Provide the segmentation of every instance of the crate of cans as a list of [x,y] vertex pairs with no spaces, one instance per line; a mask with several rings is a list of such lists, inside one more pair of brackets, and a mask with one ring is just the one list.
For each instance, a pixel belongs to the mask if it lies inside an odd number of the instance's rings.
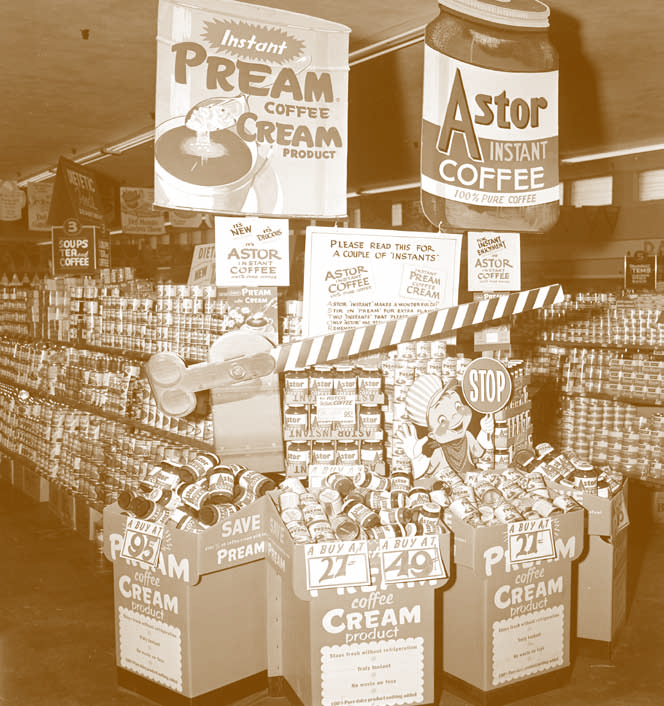
[[529,691],[549,689],[554,678],[563,678],[570,665],[570,620],[575,586],[572,580],[572,565],[584,551],[585,510],[573,497],[550,490],[541,471],[527,469],[529,459],[536,457],[532,450],[521,449],[515,455],[516,465],[501,472],[470,471],[462,478],[449,474],[432,481],[439,490],[436,497],[444,504],[443,518],[453,534],[455,579],[445,592],[443,616],[443,670],[447,689],[499,699],[504,689],[525,681]]
[[587,546],[577,566],[576,636],[583,639],[611,643],[626,620],[627,598],[627,544],[629,520],[627,502],[628,480],[609,466],[597,466],[568,449],[561,451],[544,442],[535,447],[537,468],[546,469],[547,484],[552,492],[568,494],[583,506],[586,512]]
[[287,532],[283,567],[273,591],[281,613],[268,626],[268,649],[273,651],[273,673],[280,690],[312,706],[334,703],[359,703],[376,706],[388,703],[412,704],[433,702],[437,694],[434,644],[440,608],[438,591],[449,582],[451,537],[441,518],[441,509],[423,489],[417,496],[397,487],[391,488],[388,480],[359,467],[341,472],[333,467],[310,477],[308,488],[298,479],[288,478],[271,494]]
[[116,502],[104,508],[104,553],[113,563],[115,606],[116,658],[120,685],[147,696],[155,697],[155,686],[163,687],[190,699],[210,694],[224,702],[229,689],[250,693],[267,688],[267,646],[266,557],[270,551],[270,529],[282,524],[273,503],[266,493],[275,483],[262,473],[238,464],[226,465],[215,453],[203,452],[182,464],[170,459],[155,465],[136,487],[121,491]]

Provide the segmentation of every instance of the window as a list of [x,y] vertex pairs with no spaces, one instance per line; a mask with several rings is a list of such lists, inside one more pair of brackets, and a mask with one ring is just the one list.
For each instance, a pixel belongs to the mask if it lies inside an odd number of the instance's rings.
[[571,185],[571,206],[599,206],[612,204],[612,198],[613,176],[602,177],[590,178],[573,181]]
[[664,199],[664,169],[657,169],[641,172],[638,176],[638,197],[639,201],[647,201]]

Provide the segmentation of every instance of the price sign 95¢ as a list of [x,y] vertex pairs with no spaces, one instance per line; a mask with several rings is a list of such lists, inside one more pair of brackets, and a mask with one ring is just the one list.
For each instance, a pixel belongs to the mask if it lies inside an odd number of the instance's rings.
[[136,518],[128,518],[125,530],[123,545],[120,554],[122,558],[132,561],[137,561],[154,568],[158,565],[159,554],[165,528],[161,525]]
[[327,542],[307,546],[305,554],[306,577],[308,590],[370,585],[371,579],[367,541],[355,541],[353,542]]

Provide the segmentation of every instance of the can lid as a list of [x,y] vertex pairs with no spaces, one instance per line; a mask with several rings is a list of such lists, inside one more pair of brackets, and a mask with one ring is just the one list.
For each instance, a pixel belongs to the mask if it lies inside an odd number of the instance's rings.
[[547,5],[539,0],[439,0],[439,4],[449,9],[490,23],[528,28],[547,28],[549,24],[549,17],[550,11]]

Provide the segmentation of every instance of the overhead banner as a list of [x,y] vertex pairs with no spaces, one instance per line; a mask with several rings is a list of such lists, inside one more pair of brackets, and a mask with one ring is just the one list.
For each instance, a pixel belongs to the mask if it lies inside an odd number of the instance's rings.
[[132,234],[153,235],[159,235],[166,233],[164,211],[153,210],[154,190],[150,188],[128,187],[120,187],[121,223],[123,232]]
[[215,239],[217,256],[216,275],[216,284],[220,286],[246,285],[253,286],[289,286],[289,224],[287,219],[241,218],[217,217],[215,221]]
[[50,231],[51,229],[48,218],[54,186],[53,182],[38,182],[36,183],[28,183],[27,188],[28,212],[28,226],[30,231]]
[[166,208],[211,212],[216,214],[304,217],[340,217],[346,214],[348,78],[348,27],[307,15],[230,0],[218,0],[212,9],[205,2],[160,0],[158,22],[155,151],[155,203]]
[[59,160],[49,214],[49,224],[60,227],[67,219],[76,219],[80,224],[105,226],[108,220],[107,208],[97,174],[91,169],[63,157]]
[[352,229],[329,227],[308,227],[305,254],[303,328],[306,337],[404,318],[411,315],[457,305],[462,235],[383,230]]
[[18,185],[15,181],[0,181],[0,221],[13,221],[20,220],[22,216],[22,210],[26,203],[26,193]]

